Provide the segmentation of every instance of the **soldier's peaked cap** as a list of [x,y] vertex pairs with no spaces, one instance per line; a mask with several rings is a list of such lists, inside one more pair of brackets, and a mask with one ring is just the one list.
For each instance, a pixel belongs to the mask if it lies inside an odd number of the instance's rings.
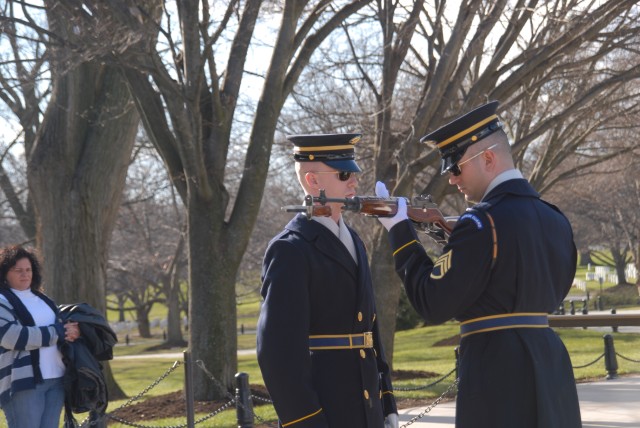
[[294,152],[293,157],[296,162],[322,162],[339,171],[352,172],[361,172],[361,170],[355,161],[355,145],[361,138],[363,134],[355,133],[345,133],[343,134],[321,134],[295,135],[287,136],[287,140],[294,144]]
[[493,101],[482,105],[450,122],[434,131],[424,136],[420,141],[438,149],[442,158],[441,170],[441,174],[445,173],[460,160],[469,146],[477,142],[490,135],[502,127],[500,120],[496,113],[499,101]]

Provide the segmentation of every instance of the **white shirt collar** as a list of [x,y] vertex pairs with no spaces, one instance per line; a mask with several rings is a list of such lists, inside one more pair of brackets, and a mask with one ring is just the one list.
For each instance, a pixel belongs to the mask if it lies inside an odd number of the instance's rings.
[[12,288],[10,288],[11,291],[19,297],[24,298],[24,297],[28,297],[33,295],[35,296],[30,288],[24,290],[20,290]]
[[524,178],[521,172],[517,169],[511,169],[501,173],[492,180],[486,190],[483,196],[482,201],[488,195],[490,191],[500,184],[506,181],[514,179],[520,179]]
[[[327,228],[332,232],[338,237],[339,237],[339,230],[340,228],[338,223],[337,223],[330,217],[313,216],[312,219],[313,220],[318,222]],[[342,217],[340,217],[339,222],[342,222]]]

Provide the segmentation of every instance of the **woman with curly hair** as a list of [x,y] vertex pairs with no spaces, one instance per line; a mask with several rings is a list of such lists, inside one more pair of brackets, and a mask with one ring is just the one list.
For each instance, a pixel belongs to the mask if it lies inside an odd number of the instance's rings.
[[77,323],[62,323],[56,304],[42,292],[42,280],[40,264],[34,252],[19,246],[11,246],[0,250],[0,404],[5,414],[9,428],[58,428],[64,399],[63,377],[65,368],[58,346],[66,340],[71,342],[79,337],[80,331]]

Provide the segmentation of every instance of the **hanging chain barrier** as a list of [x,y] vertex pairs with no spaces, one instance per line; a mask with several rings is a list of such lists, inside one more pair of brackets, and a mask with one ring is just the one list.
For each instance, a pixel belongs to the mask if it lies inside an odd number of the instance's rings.
[[576,366],[572,366],[573,369],[580,369],[585,368],[589,366],[593,365],[606,356],[605,355],[604,353],[591,362],[583,365]]
[[[274,428],[278,427],[277,423],[273,424],[269,423],[254,412],[252,406],[249,405],[237,400],[228,393],[226,394],[233,399],[237,407],[239,407],[243,412],[247,413],[250,419],[257,419],[261,423]],[[221,387],[222,385],[215,378],[207,368],[202,360],[197,360],[196,363],[201,370],[216,384]],[[260,400],[269,403],[273,403],[270,399],[262,398]],[[252,393],[249,397],[256,398]]]
[[452,392],[457,388],[460,379],[456,379],[432,404],[427,407],[420,413],[414,417],[405,424],[400,426],[400,428],[403,428],[408,426],[423,418],[425,416],[443,400],[443,399],[451,394],[453,396]]
[[635,363],[640,363],[640,360],[632,359],[628,357],[626,357],[617,352],[616,351],[616,355],[624,360]]
[[438,384],[443,381],[456,372],[457,368],[454,368],[448,373],[443,376],[439,379],[429,384],[423,386],[417,387],[394,387],[394,390],[407,392],[408,391],[416,391],[426,389],[434,386]]
[[[141,398],[166,378],[174,371],[184,363],[176,360],[170,368],[142,391],[111,412],[105,415],[109,418],[122,424],[138,428],[184,428],[188,426],[188,423],[177,425],[168,425],[160,426],[146,425],[128,421],[115,415],[118,411],[130,405]],[[232,396],[230,400],[217,409],[195,421],[195,425],[201,423],[217,415],[230,407],[234,404],[235,400]],[[84,420],[81,426],[84,426]]]

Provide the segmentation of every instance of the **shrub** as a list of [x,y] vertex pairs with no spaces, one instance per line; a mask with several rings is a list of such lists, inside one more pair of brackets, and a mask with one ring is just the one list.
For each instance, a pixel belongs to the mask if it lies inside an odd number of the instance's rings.
[[602,296],[602,303],[604,308],[608,308],[626,306],[631,306],[640,304],[640,299],[638,293],[638,288],[632,284],[621,284],[611,287],[603,291]]

